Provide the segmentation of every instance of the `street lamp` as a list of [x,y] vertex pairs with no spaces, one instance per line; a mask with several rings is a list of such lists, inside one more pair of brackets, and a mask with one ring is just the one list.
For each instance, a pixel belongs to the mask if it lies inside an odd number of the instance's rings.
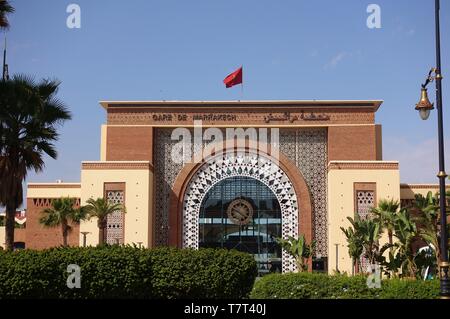
[[436,82],[436,100],[438,116],[438,133],[439,155],[439,172],[437,176],[439,179],[439,188],[440,222],[440,244],[441,258],[439,266],[440,278],[440,290],[441,298],[446,299],[450,299],[449,265],[448,258],[448,239],[447,228],[446,205],[446,191],[445,180],[447,176],[445,172],[444,151],[443,117],[442,104],[442,83],[440,41],[440,0],[435,0],[435,17],[436,39],[436,68],[431,69],[425,82],[422,86],[421,93],[421,99],[416,105],[416,110],[418,110],[421,118],[424,120],[428,119],[431,110],[434,109],[433,104],[429,101],[426,88],[428,84],[434,81]]

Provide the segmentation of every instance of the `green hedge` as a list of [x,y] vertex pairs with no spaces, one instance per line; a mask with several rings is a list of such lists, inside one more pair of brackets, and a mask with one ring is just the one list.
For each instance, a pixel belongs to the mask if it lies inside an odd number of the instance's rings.
[[[73,248],[56,248],[42,251],[22,250],[11,252],[0,252],[0,298],[247,298],[250,292],[257,274],[256,262],[252,256],[235,251],[207,249],[200,250],[167,248],[149,249],[141,249],[133,247],[103,246],[103,247]],[[77,264],[81,270],[81,288],[68,289],[66,282],[69,275],[66,268],[70,264]]]
[[380,290],[375,288],[369,289],[366,283],[367,277],[363,276],[354,276],[350,277],[343,275],[339,275],[329,276],[325,274],[303,273],[291,273],[287,274],[276,274],[265,276],[256,282],[250,297],[254,299],[431,299],[439,297],[439,280],[428,281],[391,279],[382,281]]

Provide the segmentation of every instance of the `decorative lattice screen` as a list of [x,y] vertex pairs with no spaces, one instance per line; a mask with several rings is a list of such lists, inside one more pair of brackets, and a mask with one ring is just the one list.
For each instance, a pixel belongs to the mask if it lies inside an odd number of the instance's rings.
[[[105,234],[105,242],[109,244],[124,244],[124,212],[116,212],[107,216],[107,224]],[[107,191],[107,199],[109,203],[114,204],[124,204],[124,191]]]
[[[371,218],[371,210],[374,206],[374,191],[356,191],[357,201],[357,212],[360,218],[363,220],[370,218]],[[368,259],[363,256],[361,256],[360,261],[362,269],[363,272],[367,272],[367,271],[369,264]]]

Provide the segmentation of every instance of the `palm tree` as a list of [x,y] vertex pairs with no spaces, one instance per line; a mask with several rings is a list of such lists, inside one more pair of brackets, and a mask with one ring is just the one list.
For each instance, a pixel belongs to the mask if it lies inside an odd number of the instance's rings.
[[399,201],[394,201],[393,199],[389,200],[383,200],[380,200],[378,206],[372,209],[372,213],[373,213],[375,217],[375,221],[379,223],[381,228],[387,230],[389,243],[391,246],[393,243],[393,237],[394,225],[395,215],[399,207]]
[[0,29],[7,29],[9,26],[9,22],[7,18],[7,14],[12,13],[15,11],[13,7],[11,6],[7,0],[0,0]]
[[64,104],[55,97],[60,83],[53,80],[43,80],[36,84],[33,78],[22,75],[16,75],[10,80],[0,80],[0,182],[0,203],[6,207],[6,233],[5,237],[6,248],[12,251],[14,242],[14,219],[16,210],[23,202],[23,191],[22,184],[26,177],[29,170],[40,172],[44,167],[43,155],[45,154],[54,159],[58,156],[53,143],[58,139],[57,127],[65,121],[72,117]]
[[397,256],[401,261],[400,265],[402,270],[402,273],[407,275],[407,277],[415,277],[417,273],[417,266],[415,262],[415,253],[413,243],[418,239],[419,235],[416,223],[411,216],[409,211],[403,208],[398,214],[395,223],[394,237],[398,240],[393,244],[394,250],[397,254]]
[[120,204],[114,204],[110,203],[107,199],[101,198],[97,198],[95,201],[92,197],[86,201],[87,205],[85,207],[87,213],[90,218],[94,217],[97,218],[97,225],[99,229],[99,245],[104,243],[105,230],[107,225],[107,219],[108,215],[118,212],[122,212],[125,213],[125,209],[124,205]]
[[340,227],[346,237],[348,245],[347,244],[349,256],[352,258],[353,268],[355,273],[358,273],[360,268],[360,258],[363,253],[364,248],[363,244],[363,236],[359,231],[352,227],[346,228]]
[[419,236],[430,245],[431,244],[434,248],[437,266],[440,261],[440,218],[439,195],[433,195],[431,191],[425,196],[420,194],[416,194],[413,208],[416,214],[415,220],[417,223]]
[[315,247],[315,241],[313,241],[308,245],[304,236],[302,235],[296,239],[290,235],[287,240],[280,238],[276,238],[277,243],[288,253],[295,258],[297,266],[299,272],[308,271],[308,266],[306,261],[313,255]]
[[82,219],[83,221],[86,217],[85,209],[83,207],[75,208],[76,199],[68,197],[62,197],[52,201],[52,207],[45,209],[42,213],[45,215],[40,218],[39,222],[46,227],[52,227],[61,226],[62,233],[63,239],[63,246],[68,246],[67,238],[69,233],[72,229],[71,224],[75,223],[79,224]]
[[379,245],[379,240],[381,236],[381,229],[379,224],[372,219],[361,219],[357,214],[354,219],[347,217],[359,239],[361,241],[363,249],[363,255],[367,258],[369,263],[373,266],[380,256]]

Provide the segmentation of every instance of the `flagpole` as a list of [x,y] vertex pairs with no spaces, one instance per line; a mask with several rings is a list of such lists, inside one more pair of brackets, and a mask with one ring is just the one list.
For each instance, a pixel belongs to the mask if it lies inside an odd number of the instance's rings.
[[244,96],[244,86],[243,82],[244,84],[243,77],[243,65],[241,65],[242,75],[241,90],[241,100],[243,100]]

